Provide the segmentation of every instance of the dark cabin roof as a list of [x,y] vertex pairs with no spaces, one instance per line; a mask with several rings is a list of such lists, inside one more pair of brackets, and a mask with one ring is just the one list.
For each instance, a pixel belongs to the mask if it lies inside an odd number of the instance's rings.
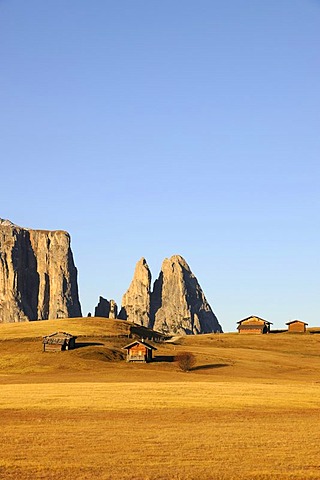
[[293,320],[291,321],[286,323],[286,325],[289,325],[295,323],[301,323],[305,325],[308,325],[308,323],[306,323],[300,320]]
[[240,324],[245,321],[248,320],[255,318],[262,321],[266,324],[272,325],[272,322],[270,322],[266,320],[265,320],[260,317],[253,315],[250,316],[239,321],[236,323]]
[[121,348],[129,350],[128,349],[132,348],[135,345],[140,344],[146,346],[147,349],[152,350],[157,350],[157,348],[143,341],[141,341],[137,340]]

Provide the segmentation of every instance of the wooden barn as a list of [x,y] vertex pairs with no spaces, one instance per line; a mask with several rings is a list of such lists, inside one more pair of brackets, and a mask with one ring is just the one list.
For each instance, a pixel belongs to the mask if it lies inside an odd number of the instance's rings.
[[305,333],[306,331],[306,327],[308,324],[302,321],[298,320],[292,320],[294,321],[287,322],[286,325],[288,325],[288,332],[293,333]]
[[250,316],[238,322],[238,328],[237,326],[238,332],[238,333],[243,334],[262,334],[269,333],[270,331],[270,325],[272,325],[272,323],[261,318],[256,316]]
[[152,361],[152,356],[153,350],[157,350],[156,348],[149,344],[141,340],[137,340],[123,347],[123,349],[127,350],[127,362],[138,362],[147,363]]
[[75,341],[77,337],[65,332],[56,332],[43,337],[43,352],[53,352],[69,350],[75,348]]

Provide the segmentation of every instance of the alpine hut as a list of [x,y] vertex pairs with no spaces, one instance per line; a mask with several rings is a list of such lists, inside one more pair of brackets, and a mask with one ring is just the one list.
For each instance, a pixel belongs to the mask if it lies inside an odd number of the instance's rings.
[[256,316],[251,316],[239,321],[237,329],[240,334],[262,334],[269,333],[270,331],[270,325],[272,325],[272,323],[261,318]]
[[306,327],[308,324],[302,321],[298,320],[292,320],[294,321],[287,322],[286,325],[288,325],[288,332],[293,333],[305,333],[306,331]]
[[137,340],[123,347],[123,349],[127,350],[127,362],[138,362],[147,363],[152,361],[152,354],[153,350],[157,350],[156,348],[142,340]]
[[75,341],[77,337],[68,333],[64,332],[56,332],[43,337],[43,352],[52,352],[69,350],[75,348]]

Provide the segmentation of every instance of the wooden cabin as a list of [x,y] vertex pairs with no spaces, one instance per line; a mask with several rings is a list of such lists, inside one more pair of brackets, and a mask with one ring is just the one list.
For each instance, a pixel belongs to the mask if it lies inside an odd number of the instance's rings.
[[127,350],[127,362],[138,362],[147,363],[152,361],[152,354],[153,350],[157,350],[156,348],[149,344],[141,340],[137,340],[123,347],[123,349]]
[[261,318],[256,316],[250,316],[238,322],[238,328],[237,326],[238,332],[238,333],[243,334],[265,334],[270,332],[270,325],[272,325],[272,323]]
[[75,341],[77,337],[65,332],[56,332],[43,337],[43,352],[53,352],[69,350],[75,348]]
[[292,320],[294,321],[287,322],[286,325],[288,325],[288,332],[293,333],[305,333],[306,331],[306,327],[308,324],[299,320]]

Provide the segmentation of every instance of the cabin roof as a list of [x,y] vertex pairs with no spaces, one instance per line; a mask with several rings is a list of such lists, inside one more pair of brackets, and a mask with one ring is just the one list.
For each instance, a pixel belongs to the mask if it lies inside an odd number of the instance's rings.
[[53,338],[53,337],[57,338],[61,338],[65,339],[66,338],[71,339],[69,338],[74,338],[76,339],[77,337],[69,333],[58,331],[59,332],[55,332],[49,335],[43,336],[43,339],[49,338]]
[[245,321],[248,320],[255,318],[262,321],[266,324],[272,325],[272,322],[270,322],[266,320],[265,320],[260,317],[253,315],[251,316],[250,316],[239,321],[236,323],[240,324]]
[[307,325],[309,324],[300,320],[293,320],[286,323],[286,325],[289,325],[295,323],[301,323],[305,325]]
[[137,341],[132,342],[129,344],[121,348],[129,350],[128,349],[132,348],[135,345],[140,344],[146,346],[147,349],[152,350],[157,350],[157,348],[143,341],[135,340]]

